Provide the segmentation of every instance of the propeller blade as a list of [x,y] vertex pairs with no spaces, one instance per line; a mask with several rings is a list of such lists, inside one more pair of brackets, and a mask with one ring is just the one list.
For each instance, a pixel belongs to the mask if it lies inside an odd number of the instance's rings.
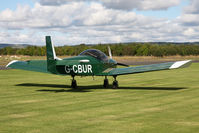
[[117,63],[117,65],[129,67],[129,65],[121,63]]
[[110,59],[112,59],[112,55],[110,47],[108,45],[108,51]]

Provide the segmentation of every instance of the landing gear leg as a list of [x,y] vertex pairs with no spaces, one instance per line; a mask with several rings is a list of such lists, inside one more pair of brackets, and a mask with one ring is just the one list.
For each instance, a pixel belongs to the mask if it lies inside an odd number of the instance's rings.
[[106,75],[105,77],[103,87],[106,88],[108,87],[109,83]]
[[118,88],[118,81],[116,79],[117,76],[112,76],[114,77],[113,86],[114,89]]
[[75,79],[73,78],[76,76],[72,76],[73,80],[72,78],[71,87],[72,88],[77,88],[77,84]]

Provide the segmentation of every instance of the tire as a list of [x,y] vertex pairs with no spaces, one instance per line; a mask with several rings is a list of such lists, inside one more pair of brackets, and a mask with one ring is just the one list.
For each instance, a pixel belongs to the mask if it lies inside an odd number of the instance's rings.
[[108,79],[104,79],[104,82],[103,86],[104,88],[108,88],[109,84]]
[[118,81],[113,81],[113,89],[117,89],[118,87]]
[[76,80],[72,80],[71,87],[73,88],[77,88],[77,85]]

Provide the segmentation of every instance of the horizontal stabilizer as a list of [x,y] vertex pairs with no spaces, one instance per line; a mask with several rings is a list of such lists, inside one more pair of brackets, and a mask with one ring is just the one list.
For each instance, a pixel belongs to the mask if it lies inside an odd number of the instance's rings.
[[47,70],[47,61],[45,60],[38,60],[26,61],[22,61],[14,60],[9,63],[8,64],[6,67],[12,68],[15,69],[20,69],[30,71],[41,72],[45,73],[49,73]]

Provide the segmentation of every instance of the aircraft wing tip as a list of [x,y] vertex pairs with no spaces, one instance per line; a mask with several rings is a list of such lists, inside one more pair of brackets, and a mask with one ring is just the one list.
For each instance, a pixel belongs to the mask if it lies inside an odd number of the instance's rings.
[[184,60],[186,61],[181,61],[173,62],[175,63],[171,65],[169,69],[171,69],[184,68],[190,66],[192,62],[192,60]]

